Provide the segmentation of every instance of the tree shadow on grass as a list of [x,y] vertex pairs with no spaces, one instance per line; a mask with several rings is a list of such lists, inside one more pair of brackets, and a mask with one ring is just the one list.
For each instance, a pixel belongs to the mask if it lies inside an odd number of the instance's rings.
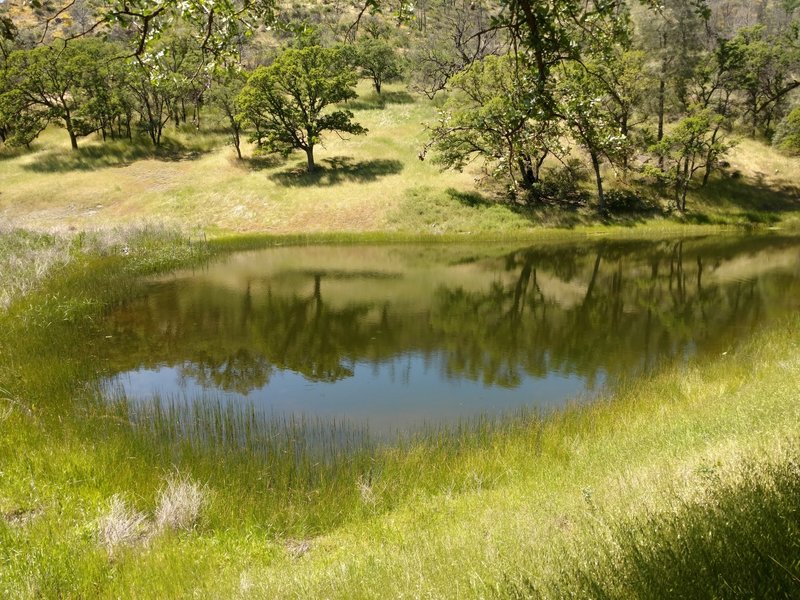
[[52,173],[74,171],[91,171],[104,168],[128,166],[138,160],[153,159],[163,161],[195,160],[212,149],[209,145],[200,143],[184,143],[168,138],[162,140],[161,147],[154,147],[149,140],[142,139],[110,141],[102,144],[94,144],[80,147],[76,150],[52,150],[41,153],[30,163],[23,166],[24,169],[40,173]]
[[381,177],[400,173],[404,168],[402,163],[397,160],[376,159],[356,162],[350,157],[333,157],[321,161],[314,172],[309,173],[303,168],[298,168],[273,174],[268,177],[280,185],[292,187],[331,186],[348,182],[365,183],[375,181]]
[[241,164],[251,171],[261,171],[275,168],[285,163],[286,159],[282,156],[278,154],[268,154],[242,158]]
[[415,98],[409,93],[405,91],[383,91],[380,95],[373,91],[354,100],[349,101],[346,105],[350,110],[373,110],[384,109],[387,105],[394,104],[411,104],[415,102]]
[[755,178],[745,178],[727,175],[723,177],[714,178],[704,187],[696,191],[697,197],[706,204],[720,206],[728,205],[741,209],[743,217],[751,219],[753,223],[771,222],[770,220],[779,220],[777,214],[782,213],[800,211],[800,187],[784,182],[768,182],[763,175]]
[[451,188],[445,191],[449,197],[470,208],[479,209],[486,209],[493,206],[503,207],[534,225],[571,229],[581,225],[601,224],[632,227],[645,222],[650,218],[662,214],[662,210],[654,205],[644,203],[640,206],[632,207],[617,207],[611,206],[604,212],[599,211],[589,200],[587,195],[573,195],[567,198],[544,198],[532,200],[526,203],[491,198],[476,192],[463,192]]
[[23,147],[8,147],[0,145],[0,161],[11,160],[32,152],[29,148]]
[[488,207],[497,203],[479,193],[475,192],[468,192],[462,191],[452,188],[448,188],[445,193],[451,198],[466,206],[473,208],[484,207]]

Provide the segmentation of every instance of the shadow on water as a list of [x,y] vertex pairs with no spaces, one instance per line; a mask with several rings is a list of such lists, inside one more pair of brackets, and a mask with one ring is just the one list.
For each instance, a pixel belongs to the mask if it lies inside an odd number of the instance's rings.
[[347,108],[354,110],[373,110],[384,109],[387,105],[396,104],[413,104],[415,101],[414,97],[406,91],[383,91],[380,95],[374,92],[361,96],[357,99],[351,101],[346,104]]
[[269,178],[278,184],[291,187],[332,186],[348,182],[365,183],[375,181],[382,177],[400,173],[403,169],[403,163],[397,160],[377,159],[356,162],[350,157],[340,156],[324,159],[318,164],[314,172],[308,173],[304,166],[270,175]]
[[128,166],[136,161],[152,159],[167,162],[195,160],[210,151],[210,146],[200,141],[186,143],[168,138],[163,139],[160,147],[154,147],[151,140],[140,139],[115,141],[82,146],[75,150],[54,150],[45,152],[37,156],[31,163],[23,165],[24,169],[40,173],[54,173],[74,171],[90,171],[103,168]]

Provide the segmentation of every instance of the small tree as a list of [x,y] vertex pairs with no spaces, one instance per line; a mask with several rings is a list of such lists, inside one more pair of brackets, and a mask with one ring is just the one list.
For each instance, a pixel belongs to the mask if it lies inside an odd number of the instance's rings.
[[608,89],[600,80],[580,65],[573,68],[564,68],[564,75],[558,86],[558,98],[562,115],[572,137],[589,155],[595,177],[598,199],[598,209],[605,210],[605,195],[601,170],[602,163],[607,162],[612,165],[625,164],[625,160],[629,153],[630,143],[626,135],[622,133],[614,110],[618,105],[611,101]]
[[130,75],[127,81],[130,91],[135,98],[140,118],[139,127],[146,132],[155,147],[160,147],[164,129],[170,117],[169,108],[174,89],[171,80],[163,75],[163,72],[149,61],[149,57],[145,57],[146,60],[130,63]]
[[507,179],[514,194],[520,188],[528,192],[539,180],[541,166],[550,152],[558,148],[559,129],[554,119],[548,119],[537,106],[531,91],[530,70],[513,55],[490,56],[471,65],[468,69],[452,78],[450,84],[453,92],[440,114],[440,120],[431,130],[431,140],[428,145],[435,151],[435,161],[450,169],[462,170],[472,159],[481,158],[494,176]]
[[232,143],[240,160],[242,159],[241,147],[242,117],[238,98],[245,84],[245,76],[233,69],[220,72],[215,78],[212,85],[206,94],[206,98],[208,102],[220,108],[228,121],[228,128]]
[[659,159],[659,164],[663,166],[657,168],[650,166],[645,171],[673,187],[676,208],[685,213],[687,193],[694,174],[699,170],[712,166],[733,146],[715,133],[719,131],[718,123],[723,117],[707,109],[694,112],[677,123],[673,129],[650,149]]
[[[96,85],[101,85],[105,78],[102,71],[108,59],[108,46],[96,39],[79,39],[67,45],[42,46],[29,50],[18,50],[9,55],[6,66],[6,79],[9,87],[17,92],[18,106],[24,111],[19,114],[19,124],[27,124],[37,121],[40,116],[46,114],[47,118],[61,123],[68,132],[73,150],[78,148],[78,138],[98,129],[94,124],[81,118],[80,111],[90,98],[97,95]],[[26,125],[12,124],[17,130],[28,129]]]
[[394,81],[400,78],[402,71],[400,61],[393,47],[381,39],[368,38],[358,42],[356,58],[357,62],[362,71],[362,75],[371,79],[376,92],[380,95],[383,83]]
[[251,76],[238,98],[244,118],[255,126],[254,140],[260,148],[285,155],[296,149],[306,151],[308,172],[315,171],[314,148],[320,141],[322,133],[328,131],[339,133],[364,134],[367,130],[359,124],[352,121],[353,113],[344,109],[325,111],[327,107],[356,97],[357,74],[347,66],[346,58],[341,49],[310,46],[305,48],[285,50],[270,66],[258,68]]
[[[0,141],[9,146],[28,146],[41,132],[47,125],[49,121],[47,111],[39,107],[29,105],[20,91],[13,89],[0,94]],[[0,80],[0,86],[2,86],[2,80]]]

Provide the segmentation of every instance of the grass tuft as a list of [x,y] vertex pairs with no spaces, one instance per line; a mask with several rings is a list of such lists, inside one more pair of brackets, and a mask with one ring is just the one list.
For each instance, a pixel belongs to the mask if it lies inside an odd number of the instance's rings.
[[187,531],[193,529],[197,523],[208,494],[207,488],[193,481],[187,477],[176,474],[168,479],[160,494],[155,516],[155,525],[157,531],[171,530],[176,531],[182,530]]
[[111,500],[109,509],[100,519],[98,523],[98,536],[99,542],[106,550],[109,557],[113,557],[119,548],[132,545],[147,538],[150,529],[145,515],[130,508],[120,495],[114,495]]

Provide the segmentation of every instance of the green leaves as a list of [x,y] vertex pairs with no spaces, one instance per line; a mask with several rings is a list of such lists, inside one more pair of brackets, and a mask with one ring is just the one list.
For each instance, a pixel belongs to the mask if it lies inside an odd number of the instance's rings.
[[74,148],[78,147],[75,139],[98,129],[96,121],[91,118],[93,111],[81,111],[91,103],[97,104],[109,89],[109,78],[108,68],[111,51],[109,45],[96,38],[76,40],[67,45],[40,46],[30,50],[19,50],[10,54],[5,66],[5,92],[0,93],[0,102],[5,108],[7,126],[16,133],[10,138],[13,143],[29,143],[50,120],[58,121],[68,130]]
[[507,179],[511,186],[511,193],[516,194],[518,188],[529,190],[538,182],[540,167],[546,156],[559,148],[559,128],[555,120],[550,118],[538,103],[530,72],[511,55],[491,56],[477,62],[451,80],[450,85],[454,92],[443,107],[438,124],[431,128],[431,141],[429,145],[435,152],[435,161],[446,167],[460,170],[477,157],[484,160],[490,175]]
[[262,149],[287,155],[294,149],[306,150],[309,160],[309,170],[313,170],[313,149],[325,131],[355,134],[366,134],[366,129],[352,121],[352,113],[345,110],[324,111],[327,107],[356,97],[357,74],[348,65],[347,57],[341,48],[323,48],[318,45],[304,48],[285,50],[270,66],[258,68],[251,76],[239,97],[243,119],[253,124],[256,129],[253,139]]
[[669,133],[665,135],[661,141],[651,146],[650,151],[660,159],[660,167],[649,165],[645,172],[650,175],[673,187],[677,209],[686,211],[686,196],[691,182],[696,172],[701,169],[706,169],[706,178],[719,160],[732,146],[721,133],[721,128],[724,118],[710,109],[692,110],[688,115],[679,121]]
[[376,92],[380,94],[383,83],[398,79],[402,73],[401,63],[393,47],[383,40],[371,38],[361,39],[356,48],[356,63],[361,67],[363,75],[372,79]]
[[800,155],[800,107],[795,107],[777,126],[775,135],[773,139],[773,145],[782,151],[794,155]]

